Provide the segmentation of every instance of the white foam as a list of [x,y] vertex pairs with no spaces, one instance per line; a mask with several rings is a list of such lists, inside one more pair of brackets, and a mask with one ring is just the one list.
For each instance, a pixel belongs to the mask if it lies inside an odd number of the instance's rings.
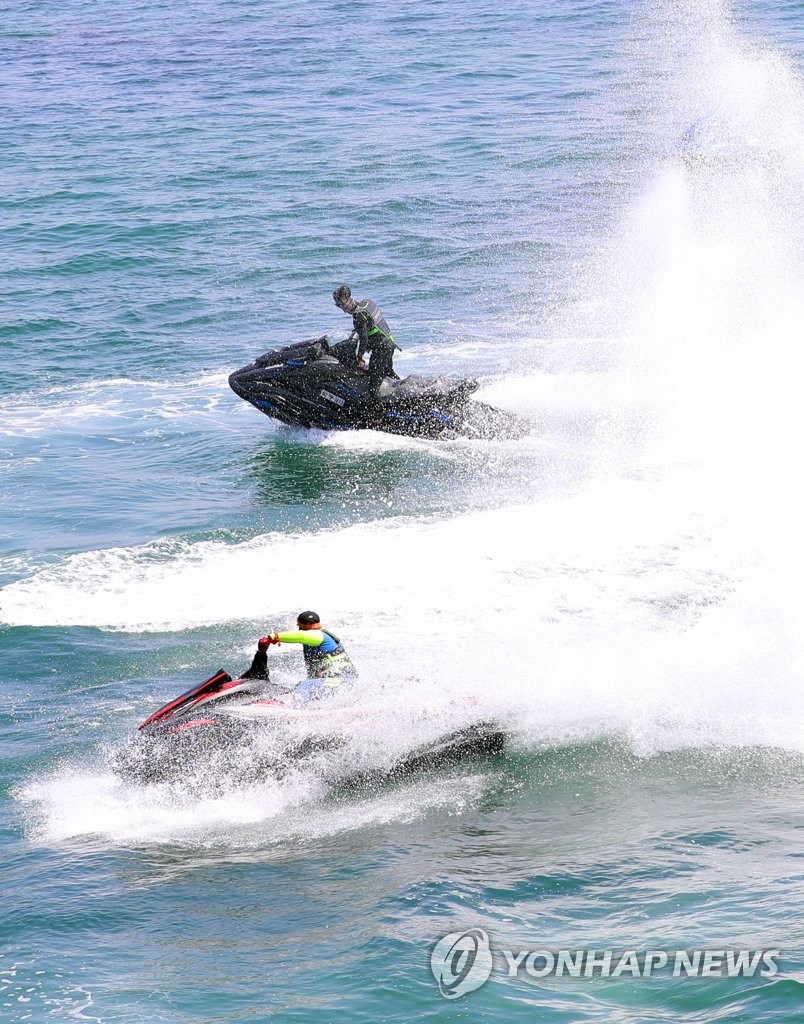
[[111,772],[66,766],[46,777],[30,783],[16,794],[28,813],[28,836],[37,843],[52,844],[75,838],[93,838],[105,844],[157,843],[217,849],[223,859],[230,859],[232,850],[265,853],[274,847],[400,820],[415,820],[437,807],[444,813],[459,813],[476,799],[489,783],[488,777],[465,774],[458,780],[413,779],[377,795],[351,798],[347,815],[341,803],[329,804],[323,799],[328,789],[326,781],[310,773],[297,772],[283,779],[268,777],[264,782],[235,789],[214,797],[204,797],[175,785],[138,786],[125,783]]
[[133,380],[126,378],[112,378],[67,385],[57,385],[9,396],[5,402],[3,419],[0,425],[0,437],[37,437],[50,433],[108,434],[123,423],[146,424],[150,421],[159,424],[179,419],[224,429],[248,410],[244,403],[236,401],[227,388],[225,374],[219,372],[166,380]]

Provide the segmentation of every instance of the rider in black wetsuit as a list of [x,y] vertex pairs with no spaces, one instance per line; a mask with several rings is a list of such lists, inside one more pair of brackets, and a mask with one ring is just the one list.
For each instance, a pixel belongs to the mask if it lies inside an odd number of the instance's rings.
[[394,340],[384,316],[376,303],[369,299],[357,301],[351,297],[351,290],[348,285],[340,285],[333,293],[333,299],[338,307],[353,316],[353,334],[358,335],[357,359],[360,360],[366,351],[371,352],[368,369],[372,389],[376,392],[386,377],[399,378],[393,368],[393,354],[399,347]]

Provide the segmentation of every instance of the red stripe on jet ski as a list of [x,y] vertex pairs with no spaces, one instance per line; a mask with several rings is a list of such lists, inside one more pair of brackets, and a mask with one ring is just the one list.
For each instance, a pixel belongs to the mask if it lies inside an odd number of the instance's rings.
[[232,682],[230,676],[225,671],[220,671],[212,677],[192,690],[186,692],[164,706],[148,718],[139,726],[140,730],[164,717],[168,717],[181,705],[194,697],[213,692],[217,684],[221,684],[218,689],[223,689],[225,684]]
[[205,718],[203,719],[199,719],[180,724],[169,728],[169,732],[174,733],[185,729],[203,725],[216,724],[217,719],[211,718]]

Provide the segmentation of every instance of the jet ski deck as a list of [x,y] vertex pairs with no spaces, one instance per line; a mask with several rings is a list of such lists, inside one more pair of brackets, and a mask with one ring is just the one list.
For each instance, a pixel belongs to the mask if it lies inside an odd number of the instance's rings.
[[477,380],[446,377],[431,378],[415,375],[400,379],[386,378],[375,393],[368,374],[356,361],[353,342],[330,343],[326,336],[264,353],[247,366],[233,372],[229,378],[230,386],[235,393],[265,414],[289,425],[327,430],[371,429],[417,437],[519,438],[528,432],[528,424],[521,418],[472,399],[471,395],[478,387]]

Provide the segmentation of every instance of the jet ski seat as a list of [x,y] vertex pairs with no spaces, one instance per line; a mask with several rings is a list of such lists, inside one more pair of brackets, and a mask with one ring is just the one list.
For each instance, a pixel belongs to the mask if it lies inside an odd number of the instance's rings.
[[474,379],[465,379],[461,380],[448,377],[442,377],[434,379],[417,375],[411,375],[401,379],[385,378],[378,389],[379,398],[404,397],[418,398],[429,396],[438,396],[447,393],[461,392],[467,394],[474,392],[479,387],[479,382]]

